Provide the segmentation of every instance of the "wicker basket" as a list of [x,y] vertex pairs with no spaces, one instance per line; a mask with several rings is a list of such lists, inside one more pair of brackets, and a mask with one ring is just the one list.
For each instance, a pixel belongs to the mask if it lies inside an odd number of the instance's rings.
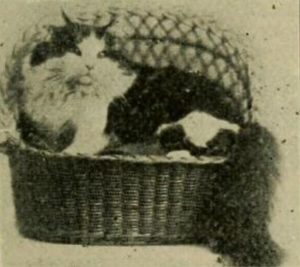
[[[165,157],[127,156],[103,156],[99,157],[73,156],[39,151],[28,147],[16,146],[7,150],[12,173],[14,196],[18,226],[21,233],[26,237],[52,242],[91,244],[138,244],[191,243],[204,236],[206,232],[198,233],[206,219],[202,214],[205,199],[209,199],[215,180],[225,159],[212,158],[208,159],[173,161]],[[150,13],[122,12],[113,10],[107,13],[99,13],[88,21],[77,16],[77,21],[95,25],[102,25],[103,21],[112,20],[112,25],[107,32],[111,50],[123,59],[137,65],[145,65],[154,68],[161,68],[172,66],[182,71],[196,73],[201,76],[205,76],[218,84],[216,90],[224,96],[224,101],[236,116],[228,119],[242,125],[248,123],[252,117],[249,108],[251,101],[248,68],[241,58],[239,53],[223,34],[195,18],[167,14],[154,15]],[[31,52],[35,44],[49,38],[48,26],[38,24],[36,31],[28,35],[24,34],[20,43],[14,50],[10,63],[6,67],[6,77],[10,77],[5,83],[8,104],[18,102],[15,98],[15,90],[19,88],[18,84],[14,84],[24,57]]]
[[10,151],[9,160],[12,173],[14,196],[18,226],[21,233],[26,237],[52,242],[92,244],[153,244],[176,243],[190,243],[199,238],[199,233],[195,233],[195,222],[199,226],[199,215],[204,208],[203,199],[209,196],[211,188],[220,166],[224,162],[224,158],[206,158],[195,160],[186,160],[176,161],[160,156],[153,157],[143,156],[134,157],[130,156],[104,156],[97,158],[63,156],[58,154],[50,154],[31,149],[19,147]]

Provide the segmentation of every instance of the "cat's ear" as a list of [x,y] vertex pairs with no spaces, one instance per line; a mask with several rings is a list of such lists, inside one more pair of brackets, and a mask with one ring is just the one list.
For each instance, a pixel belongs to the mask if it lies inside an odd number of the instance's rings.
[[111,27],[115,22],[116,18],[113,16],[112,16],[109,21],[108,21],[106,25],[102,25],[101,27],[97,27],[96,29],[96,33],[101,39],[102,37],[105,33],[106,33],[107,29]]
[[62,16],[64,20],[67,25],[72,24],[73,24],[73,23],[69,17],[67,15],[63,9],[60,11],[62,12]]

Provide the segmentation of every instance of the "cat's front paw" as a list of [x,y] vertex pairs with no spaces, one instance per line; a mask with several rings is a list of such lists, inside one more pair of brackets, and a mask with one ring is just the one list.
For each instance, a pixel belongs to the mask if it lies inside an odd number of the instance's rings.
[[80,146],[80,147],[73,145],[71,145],[71,146],[64,150],[63,152],[70,155],[95,155],[99,153],[99,151],[101,151],[105,149],[103,148],[99,148],[99,146]]
[[100,136],[102,137],[97,138],[97,140],[91,139],[93,140],[80,140],[75,138],[75,142],[68,147],[68,148],[63,151],[66,153],[72,155],[78,155],[82,154],[89,155],[95,155],[99,154],[99,152],[103,151],[108,146],[109,142],[109,138],[105,136]]

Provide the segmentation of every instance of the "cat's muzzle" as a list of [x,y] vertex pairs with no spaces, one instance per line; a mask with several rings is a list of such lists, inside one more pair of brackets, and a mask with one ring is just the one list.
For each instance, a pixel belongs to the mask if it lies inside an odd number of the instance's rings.
[[67,83],[69,89],[74,90],[78,87],[85,86],[91,86],[93,84],[93,80],[91,76],[89,75],[81,75],[79,76],[73,77],[68,80]]

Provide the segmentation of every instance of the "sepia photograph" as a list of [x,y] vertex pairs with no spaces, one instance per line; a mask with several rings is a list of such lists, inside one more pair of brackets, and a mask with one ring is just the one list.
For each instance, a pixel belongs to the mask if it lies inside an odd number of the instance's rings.
[[299,2],[295,0],[164,0],[87,0],[0,0],[0,267],[98,267],[128,266],[167,267],[300,267],[299,251],[300,247],[300,149]]

